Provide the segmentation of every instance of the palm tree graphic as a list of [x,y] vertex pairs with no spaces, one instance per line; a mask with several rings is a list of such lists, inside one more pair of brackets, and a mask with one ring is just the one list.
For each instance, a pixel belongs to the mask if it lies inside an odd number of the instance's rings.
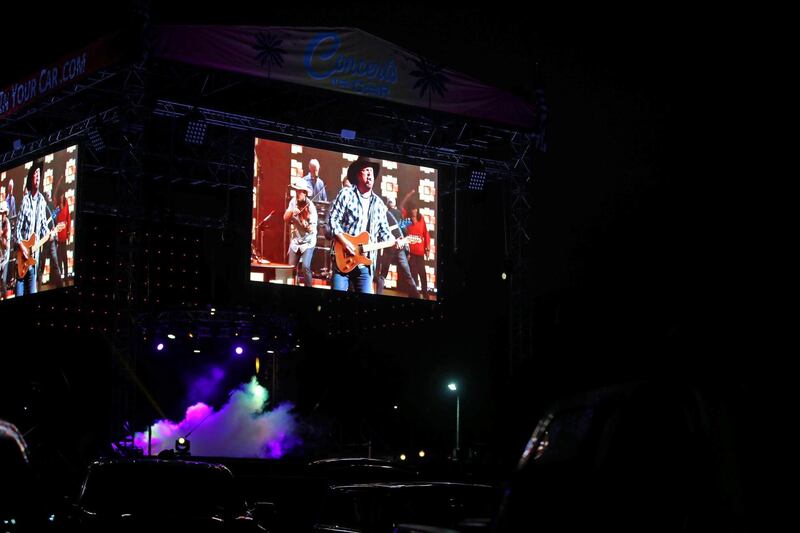
[[442,98],[447,90],[447,85],[450,81],[448,77],[443,73],[444,67],[436,64],[423,57],[418,57],[412,60],[418,69],[410,72],[411,76],[418,78],[413,88],[419,90],[420,97],[424,97],[427,92],[430,108],[431,106],[432,93],[436,93]]
[[268,70],[268,78],[271,78],[271,70],[272,66],[282,67],[284,62],[282,55],[286,52],[280,47],[283,41],[273,34],[269,33],[259,32],[256,36],[256,42],[252,47],[258,52],[256,58],[260,63],[262,67],[266,66]]

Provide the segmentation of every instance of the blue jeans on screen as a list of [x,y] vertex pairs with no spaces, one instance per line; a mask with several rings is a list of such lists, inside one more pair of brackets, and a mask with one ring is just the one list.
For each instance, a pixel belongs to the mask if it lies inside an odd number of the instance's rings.
[[[311,263],[315,248],[312,246],[300,255],[296,252],[289,250],[289,263],[296,266],[299,276],[307,287],[313,287],[313,280],[311,268]],[[300,263],[298,265],[298,255]]]
[[373,294],[372,275],[369,269],[363,265],[359,265],[348,274],[343,274],[336,271],[333,272],[332,285],[333,290],[347,291],[351,283],[355,286],[356,292],[368,294]]
[[18,297],[28,294],[35,294],[37,291],[37,265],[35,264],[28,269],[23,279],[18,279],[16,282],[15,295]]
[[390,248],[383,251],[378,262],[378,276],[376,279],[376,294],[383,294],[384,284],[389,271],[389,268],[392,263],[396,264],[397,270],[397,288],[407,293],[409,297],[418,299],[420,296],[416,286],[416,282],[411,278],[410,268],[405,250]]

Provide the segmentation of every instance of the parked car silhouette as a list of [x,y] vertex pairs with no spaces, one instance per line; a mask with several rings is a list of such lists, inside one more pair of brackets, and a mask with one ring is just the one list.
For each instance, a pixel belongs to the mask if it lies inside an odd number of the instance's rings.
[[96,462],[89,467],[77,501],[67,522],[69,528],[84,531],[138,531],[158,525],[159,529],[174,528],[179,531],[260,531],[244,500],[235,490],[233,475],[224,465],[190,461],[139,458],[104,460]]
[[31,467],[27,443],[15,425],[0,419],[0,527],[0,531],[12,533],[23,531],[33,531],[41,528],[42,518],[35,489],[34,474]]
[[[416,481],[412,482],[396,482],[337,485],[330,487],[314,530],[319,532],[383,532],[425,530],[431,531],[440,528],[474,531],[476,523],[482,528],[489,524],[496,511],[499,497],[498,491],[490,485],[433,481],[429,482]],[[421,524],[416,527],[409,524]]]
[[586,528],[617,531],[685,531],[738,530],[735,516],[736,482],[730,475],[736,470],[727,460],[731,439],[717,402],[697,388],[674,383],[643,381],[586,392],[553,405],[539,421],[507,489],[498,518],[498,531],[503,533],[538,529],[571,531]]

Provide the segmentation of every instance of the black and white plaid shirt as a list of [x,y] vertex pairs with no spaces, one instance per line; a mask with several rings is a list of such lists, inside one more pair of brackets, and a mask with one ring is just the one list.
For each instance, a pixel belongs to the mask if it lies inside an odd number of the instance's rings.
[[35,233],[40,239],[46,235],[48,231],[47,224],[46,205],[46,201],[43,195],[39,192],[34,196],[26,192],[22,200],[16,226],[15,238],[17,243],[28,239]]

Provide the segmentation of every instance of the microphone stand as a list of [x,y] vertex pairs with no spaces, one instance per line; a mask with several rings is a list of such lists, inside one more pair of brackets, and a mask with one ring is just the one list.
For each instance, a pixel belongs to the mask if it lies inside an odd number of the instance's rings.
[[[258,223],[257,228],[259,232],[263,232],[269,220],[275,211],[273,210],[263,219]],[[251,256],[257,261],[261,262],[262,260],[261,256],[257,253],[255,249],[255,245],[251,242]]]

